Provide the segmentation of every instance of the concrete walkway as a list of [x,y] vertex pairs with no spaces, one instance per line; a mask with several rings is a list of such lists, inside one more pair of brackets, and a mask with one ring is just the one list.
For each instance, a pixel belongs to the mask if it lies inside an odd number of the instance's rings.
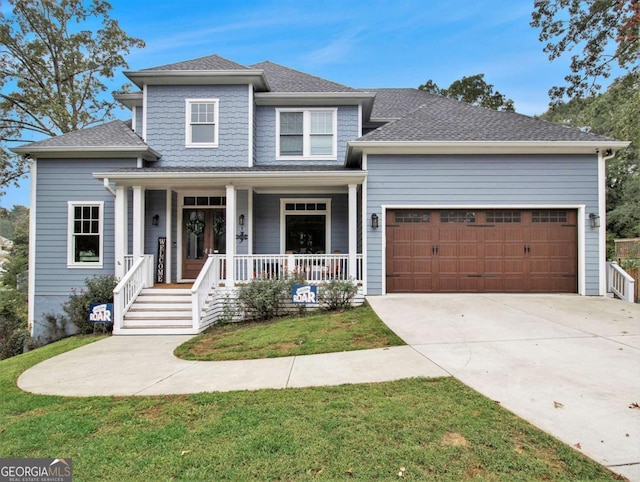
[[640,482],[640,409],[629,408],[634,403],[640,403],[640,306],[616,300],[568,295],[470,295],[391,295],[369,298],[370,303],[387,325],[418,351],[464,383],[616,472]]
[[412,377],[430,377],[449,376],[446,372],[409,346],[346,352],[255,360],[207,362],[181,360],[173,356],[173,350],[192,336],[157,336],[113,336],[51,358],[27,370],[19,377],[18,386],[23,390],[34,393],[70,396],[183,394],[203,392],[334,385],[353,383],[380,382]]
[[44,361],[23,373],[18,382],[19,387],[29,392],[70,396],[183,394],[207,391],[247,390],[388,381],[411,377],[453,376],[520,416],[631,480],[640,481],[640,409],[629,408],[634,403],[640,403],[640,306],[609,299],[580,297],[575,295],[390,295],[368,299],[381,318],[410,346],[382,349],[248,361],[198,362],[179,360],[171,353],[189,336],[129,336],[111,337]]

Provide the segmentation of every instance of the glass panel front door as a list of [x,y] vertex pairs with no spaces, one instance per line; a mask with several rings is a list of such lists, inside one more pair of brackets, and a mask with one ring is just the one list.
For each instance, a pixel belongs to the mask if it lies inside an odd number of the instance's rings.
[[196,279],[209,254],[217,253],[224,254],[226,250],[226,239],[225,210],[219,209],[183,209],[183,224],[182,228],[183,236],[182,279]]

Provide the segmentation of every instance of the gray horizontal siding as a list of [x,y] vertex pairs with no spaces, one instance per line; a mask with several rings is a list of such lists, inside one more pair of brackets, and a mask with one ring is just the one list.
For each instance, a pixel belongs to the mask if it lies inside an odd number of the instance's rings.
[[[154,263],[157,263],[158,247],[158,237],[166,237],[166,191],[162,190],[147,190],[145,193],[145,212],[144,253],[154,255]],[[154,226],[152,222],[155,215],[159,216],[158,226]]]
[[[257,106],[255,113],[255,156],[257,165],[290,164],[334,164],[342,166],[344,162],[347,142],[359,138],[358,123],[358,106],[339,106],[337,116],[337,157],[335,161],[297,160],[276,161],[276,106]],[[301,110],[313,107],[300,107]]]
[[[598,169],[596,156],[533,156],[395,156],[369,155],[367,163],[368,176],[367,185],[368,193],[366,219],[370,219],[372,213],[382,214],[382,205],[528,205],[586,205],[586,213],[598,211]],[[382,266],[382,229],[373,230],[369,225],[367,238],[368,250],[368,294],[381,294],[383,289]],[[589,228],[586,220],[585,236],[586,276],[586,294],[596,296],[599,292],[599,243],[597,230]]]
[[331,198],[331,251],[339,250],[343,253],[348,253],[348,195],[344,194],[280,195],[272,195],[254,194],[254,254],[275,254],[280,253],[280,198]]
[[[114,197],[104,189],[102,182],[93,178],[92,172],[136,166],[136,159],[65,160],[43,159],[37,161],[36,212],[36,234],[34,321],[39,327],[44,313],[61,313],[60,302],[51,300],[67,300],[72,288],[78,289],[83,287],[86,279],[93,275],[114,274]],[[68,224],[68,201],[104,201],[104,224],[103,269],[67,268]]]
[[[249,108],[248,85],[213,86],[148,86],[147,99],[147,144],[162,154],[162,158],[153,165],[157,167],[179,167],[230,166],[241,167],[248,166],[249,138]],[[186,107],[185,100],[190,98],[195,99],[219,98],[219,148],[185,148]]]

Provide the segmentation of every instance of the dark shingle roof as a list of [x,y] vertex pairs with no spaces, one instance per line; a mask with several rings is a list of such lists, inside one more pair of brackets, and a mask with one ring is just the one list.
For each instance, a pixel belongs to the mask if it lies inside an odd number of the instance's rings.
[[161,66],[144,69],[142,71],[228,71],[249,70],[248,67],[216,55],[212,55]]
[[301,92],[312,92],[316,93],[321,92],[331,93],[342,92],[358,92],[358,89],[354,89],[325,79],[301,72],[267,61],[251,65],[250,68],[263,70],[269,84],[271,92],[288,92],[292,93]]
[[40,149],[50,148],[57,149],[63,148],[102,147],[126,147],[136,149],[143,149],[148,147],[142,139],[133,131],[127,123],[120,120],[115,120],[101,125],[72,132],[40,141],[31,143],[20,147],[36,147]]
[[388,120],[401,118],[421,105],[432,101],[435,95],[415,88],[383,88],[381,89],[359,89],[368,92],[376,92],[376,95],[371,115],[371,119]]
[[[585,141],[612,140],[606,137],[588,133],[512,112],[500,112],[468,104],[444,97],[423,92],[416,89],[380,89],[376,97],[373,110],[379,118],[393,118],[402,117],[386,124],[360,138],[361,141],[433,142],[498,141],[512,142],[531,141]],[[418,102],[411,111],[405,112],[412,102]]]

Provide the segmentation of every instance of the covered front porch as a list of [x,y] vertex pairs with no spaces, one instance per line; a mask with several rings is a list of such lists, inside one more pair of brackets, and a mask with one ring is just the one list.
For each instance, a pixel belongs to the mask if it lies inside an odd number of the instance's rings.
[[[144,169],[94,174],[114,196],[114,232],[115,274],[121,280],[115,291],[114,334],[197,333],[218,321],[225,301],[235,298],[237,286],[255,279],[278,279],[295,276],[307,283],[320,284],[332,280],[351,280],[358,285],[358,300],[362,300],[366,291],[366,269],[362,253],[363,239],[362,186],[366,173],[358,170],[318,167],[304,171],[275,169],[241,169],[237,172],[215,170],[181,171],[162,169]],[[172,285],[173,291],[151,292],[152,286]],[[144,310],[148,315],[143,324],[140,313]],[[175,288],[176,283],[184,283],[184,288]],[[142,294],[145,304],[138,300]]]

